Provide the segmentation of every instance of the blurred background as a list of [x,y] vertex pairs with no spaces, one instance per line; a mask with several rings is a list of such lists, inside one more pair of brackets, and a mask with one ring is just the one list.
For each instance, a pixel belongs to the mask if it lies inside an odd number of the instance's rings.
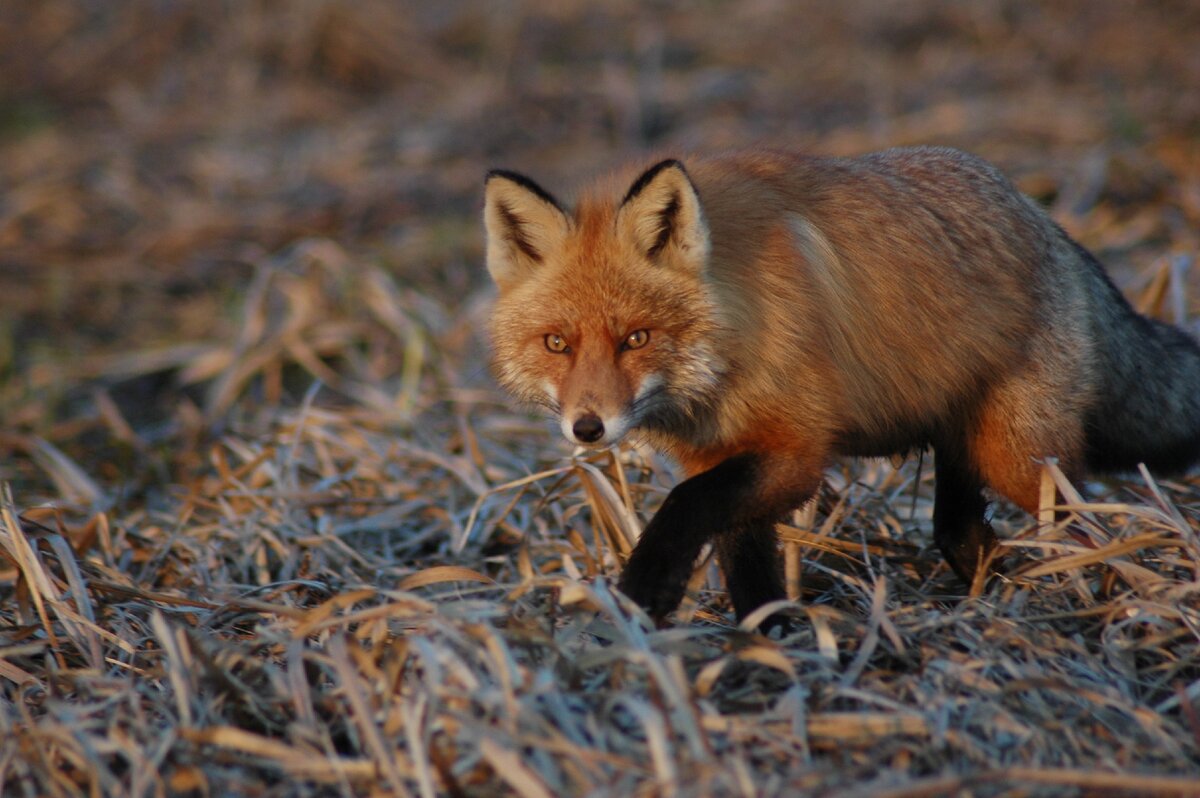
[[272,406],[298,403],[318,378],[328,400],[395,415],[401,427],[437,410],[444,398],[489,385],[477,330],[487,286],[481,260],[481,176],[494,165],[525,171],[562,196],[587,176],[630,157],[765,144],[843,155],[899,144],[934,143],[965,147],[995,161],[1111,266],[1120,284],[1156,312],[1172,316],[1164,274],[1188,264],[1200,229],[1200,4],[1194,2],[934,0],[587,2],[317,0],[6,0],[0,7],[0,478],[27,492],[27,499],[89,499],[98,485],[171,479],[195,444]]

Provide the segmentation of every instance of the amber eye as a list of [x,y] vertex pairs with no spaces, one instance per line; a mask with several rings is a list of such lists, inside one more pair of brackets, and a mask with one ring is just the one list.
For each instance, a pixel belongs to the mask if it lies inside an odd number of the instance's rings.
[[641,348],[647,344],[650,336],[647,330],[642,329],[631,333],[623,340],[622,349],[628,350]]
[[569,351],[569,347],[563,337],[557,334],[547,334],[544,338],[545,346],[549,351],[557,353],[564,353]]

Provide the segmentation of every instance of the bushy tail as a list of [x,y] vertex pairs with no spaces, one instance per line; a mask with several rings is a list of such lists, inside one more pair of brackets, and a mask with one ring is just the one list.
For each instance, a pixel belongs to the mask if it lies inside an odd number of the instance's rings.
[[1101,386],[1098,400],[1087,420],[1087,457],[1089,468],[1101,471],[1131,470],[1140,462],[1159,473],[1179,472],[1200,460],[1200,344],[1181,329],[1138,314],[1109,279],[1100,264],[1081,247],[1077,247],[1088,268],[1093,269],[1100,280],[1093,283],[1093,324],[1100,347]]

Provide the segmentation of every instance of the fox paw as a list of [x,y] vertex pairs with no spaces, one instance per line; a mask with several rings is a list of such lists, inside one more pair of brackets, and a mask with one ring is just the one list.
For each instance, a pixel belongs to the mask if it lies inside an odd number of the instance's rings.
[[622,573],[618,585],[619,590],[644,609],[657,624],[678,607],[683,598],[691,571],[690,566],[685,570],[669,562],[656,561],[652,558],[637,557],[635,552]]
[[759,624],[758,629],[761,634],[775,640],[781,640],[801,631],[802,625],[798,620],[784,613],[772,613]]

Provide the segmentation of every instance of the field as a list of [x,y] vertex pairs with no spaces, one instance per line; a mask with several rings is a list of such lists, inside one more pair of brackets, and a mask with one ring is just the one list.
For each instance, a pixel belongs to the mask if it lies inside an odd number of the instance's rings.
[[1050,465],[1070,523],[1043,525],[1001,501],[993,519],[1004,540],[1004,573],[967,595],[931,544],[932,470],[928,457],[838,464],[818,501],[782,526],[799,629],[781,641],[737,627],[714,564],[703,564],[673,625],[657,630],[612,588],[624,556],[675,480],[669,463],[647,450],[572,454],[549,421],[513,406],[492,384],[482,330],[492,292],[482,266],[481,180],[489,167],[517,168],[559,192],[624,160],[762,143],[844,155],[912,142],[957,145],[995,161],[1103,262],[1139,310],[1198,330],[1200,281],[1200,4],[1114,0],[919,2],[508,2],[17,0],[0,5],[0,794],[6,796],[217,796],[1200,795],[1200,479],[1147,473],[1071,485]]

